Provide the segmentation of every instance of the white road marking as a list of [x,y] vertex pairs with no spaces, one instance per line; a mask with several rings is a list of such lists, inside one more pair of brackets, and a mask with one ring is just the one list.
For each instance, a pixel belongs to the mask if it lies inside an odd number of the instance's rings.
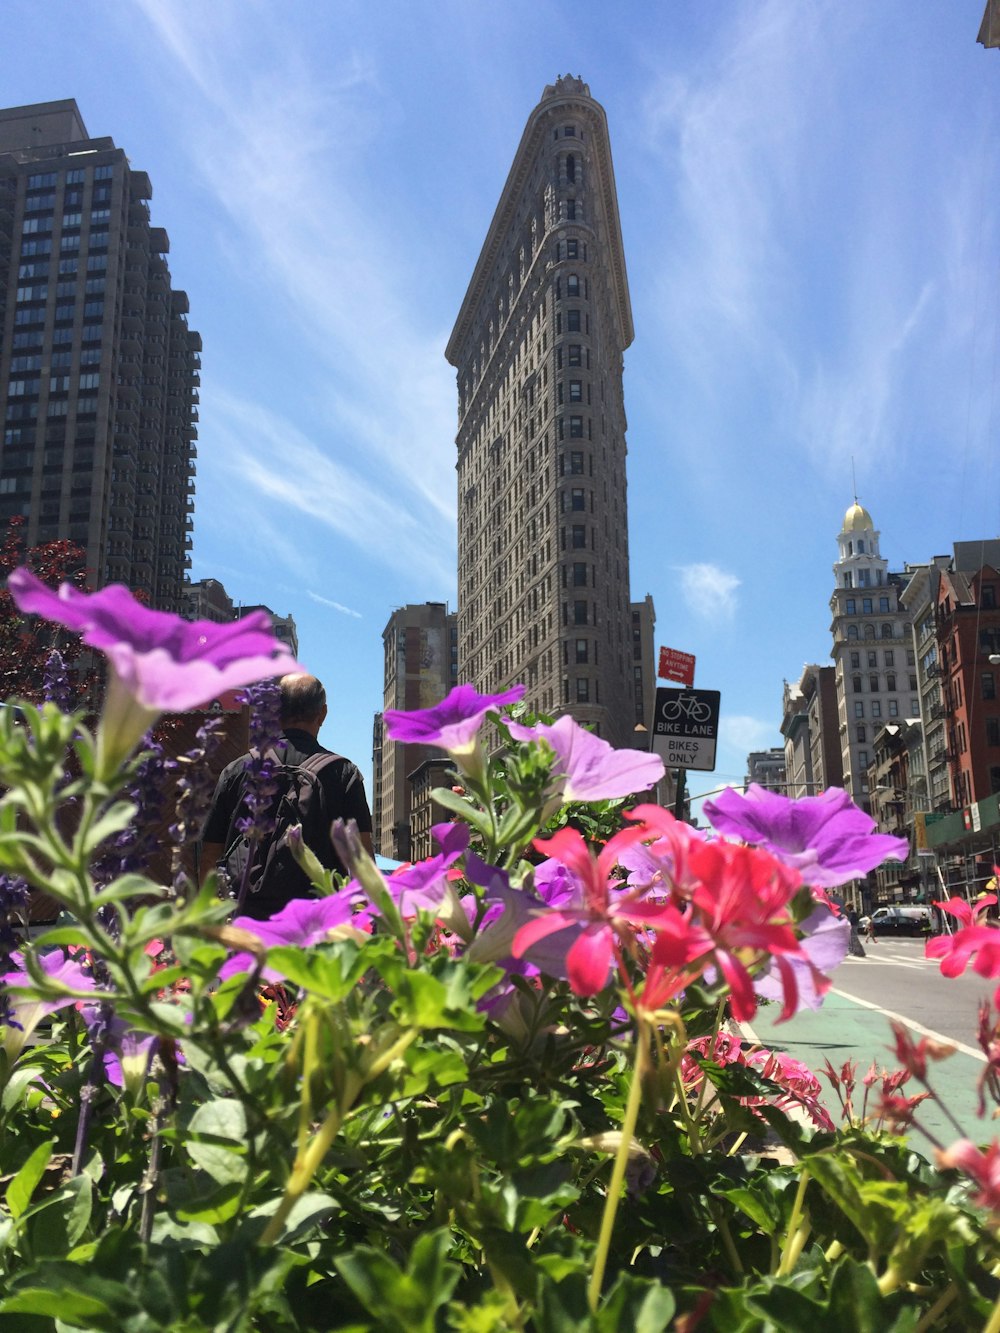
[[936,1042],[951,1046],[960,1052],[985,1063],[987,1058],[982,1051],[926,1027],[915,1020],[832,986],[830,992],[853,1003],[881,1014],[900,1023],[913,1031],[930,1038]]

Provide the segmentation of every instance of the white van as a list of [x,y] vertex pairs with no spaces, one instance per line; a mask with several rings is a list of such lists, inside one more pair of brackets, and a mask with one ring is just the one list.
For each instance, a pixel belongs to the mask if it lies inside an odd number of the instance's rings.
[[926,906],[894,906],[878,908],[872,915],[872,926],[877,936],[885,934],[899,934],[920,935],[929,934],[932,927],[932,918],[931,909]]

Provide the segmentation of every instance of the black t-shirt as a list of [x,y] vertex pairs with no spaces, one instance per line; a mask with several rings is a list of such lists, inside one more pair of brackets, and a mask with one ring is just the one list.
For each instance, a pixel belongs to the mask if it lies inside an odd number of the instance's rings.
[[[318,774],[330,823],[338,819],[355,820],[360,832],[371,832],[372,823],[361,774],[355,764],[340,755],[325,765]],[[231,837],[232,822],[239,809],[243,793],[248,754],[231,762],[220,775],[202,835],[203,841],[220,844],[225,848]],[[284,747],[279,743],[277,750],[286,765],[296,766],[312,754],[332,754],[309,733],[295,728],[284,730]],[[311,846],[312,850],[324,866],[340,873],[347,872],[328,839],[325,846]]]

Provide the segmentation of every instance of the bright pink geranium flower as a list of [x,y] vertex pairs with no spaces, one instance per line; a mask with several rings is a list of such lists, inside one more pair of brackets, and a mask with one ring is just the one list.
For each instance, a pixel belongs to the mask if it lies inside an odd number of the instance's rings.
[[940,959],[940,969],[943,975],[953,977],[960,975],[972,960],[973,971],[986,978],[1000,977],[1000,930],[984,924],[986,910],[997,902],[995,895],[984,895],[973,907],[963,899],[954,897],[946,902],[935,902],[936,906],[962,922],[962,928],[950,936],[942,935],[927,939],[925,946],[925,957]]
[[553,724],[539,723],[531,727],[511,722],[507,724],[512,737],[520,742],[542,740],[551,747],[556,755],[552,773],[554,789],[553,797],[563,802],[608,800],[648,791],[663,777],[664,765],[660,756],[645,751],[617,749],[579,724],[566,713]]
[[[680,911],[664,914],[656,924],[658,938],[653,949],[654,962],[683,970],[684,974],[717,968],[729,986],[731,1010],[737,1019],[750,1019],[756,1011],[757,1002],[750,968],[762,965],[769,956],[783,999],[782,1019],[792,1016],[799,1003],[799,986],[792,960],[809,968],[816,987],[824,990],[830,983],[816,971],[795,932],[788,906],[802,884],[798,872],[765,851],[722,841],[709,842],[680,835],[676,820],[658,806],[640,806],[629,817],[644,821],[646,836],[653,831],[660,838],[643,849],[649,856],[662,840],[666,848],[662,877]],[[673,878],[679,865],[683,868],[683,883],[679,887]]]
[[521,698],[525,690],[524,685],[517,685],[506,691],[491,695],[480,695],[472,685],[464,684],[455,687],[439,704],[427,709],[410,711],[385,709],[384,720],[387,738],[401,742],[437,746],[454,755],[471,754],[476,747],[478,732],[487,713]]
[[974,1197],[974,1202],[996,1214],[1000,1213],[1000,1143],[994,1141],[986,1150],[980,1150],[968,1138],[957,1142],[944,1152],[936,1153],[938,1166],[961,1170],[979,1186],[979,1191]]
[[630,941],[636,928],[646,928],[664,912],[664,906],[649,899],[643,892],[630,891],[610,877],[622,850],[645,835],[642,828],[626,829],[614,835],[595,858],[578,830],[563,828],[549,840],[535,840],[534,846],[567,869],[573,879],[573,897],[560,906],[542,912],[517,930],[512,948],[514,958],[531,957],[532,945],[560,931],[567,931],[567,946],[564,960],[565,972],[573,992],[581,996],[594,995],[607,984],[616,956],[619,938]]

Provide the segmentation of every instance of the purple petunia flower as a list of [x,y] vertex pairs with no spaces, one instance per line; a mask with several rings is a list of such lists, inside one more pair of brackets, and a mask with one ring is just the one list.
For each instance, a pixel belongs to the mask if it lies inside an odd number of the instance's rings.
[[470,754],[475,749],[478,732],[487,713],[504,705],[515,702],[523,696],[525,688],[522,684],[494,695],[480,695],[472,685],[458,685],[440,703],[428,709],[409,711],[389,709],[384,712],[386,735],[391,739],[402,742],[438,746],[456,756]]
[[607,742],[578,724],[570,715],[564,715],[553,724],[539,723],[531,727],[511,722],[507,724],[511,734],[518,741],[542,740],[550,745],[556,756],[552,774],[558,785],[556,793],[560,802],[614,799],[649,790],[664,776],[664,763],[659,755],[631,749],[616,749]]
[[271,634],[268,615],[257,611],[233,623],[193,622],[143,606],[122,585],[112,585],[88,595],[65,583],[54,592],[26,568],[19,568],[10,575],[7,584],[20,611],[38,615],[81,633],[83,642],[105,653],[110,669],[101,730],[103,772],[122,760],[161,712],[184,712],[206,705],[220,694],[261,679],[301,671],[286,645]]
[[745,795],[731,788],[704,804],[705,815],[718,833],[765,847],[800,872],[803,881],[811,886],[829,889],[865,875],[888,858],[904,862],[910,849],[907,839],[873,832],[876,822],[854,804],[846,790],[831,788],[816,796],[792,799],[751,784]]
[[[338,893],[320,898],[295,898],[266,921],[244,916],[235,917],[231,925],[254,935],[265,947],[288,946],[307,948],[324,940],[336,928],[350,923],[361,929],[367,928],[370,920],[364,915],[354,916],[354,905],[357,895],[356,887],[349,886]],[[224,963],[219,972],[220,980],[235,974],[252,970],[255,960],[250,953],[238,953]],[[265,967],[262,971],[263,978],[270,982],[280,981],[283,976],[273,968]]]
[[[11,994],[11,1017],[7,1020],[11,1025],[2,1028],[2,1045],[10,1061],[15,1060],[42,1018],[64,1007],[76,1003],[75,997],[69,995],[45,998],[29,995]],[[50,981],[78,991],[91,991],[96,989],[94,980],[79,963],[60,948],[36,955],[41,970]],[[36,983],[24,966],[23,955],[16,952],[10,955],[16,969],[0,977],[0,985],[14,991],[19,989],[34,990]]]
[[[796,1013],[803,1008],[818,1010],[829,987],[829,974],[843,962],[847,954],[850,940],[850,925],[845,916],[836,917],[826,906],[819,905],[799,926],[804,936],[800,943],[801,955],[789,955],[785,961],[794,974],[797,985]],[[785,998],[785,989],[779,970],[772,963],[767,970],[753,978],[753,988],[757,994],[767,999],[780,1001]]]

